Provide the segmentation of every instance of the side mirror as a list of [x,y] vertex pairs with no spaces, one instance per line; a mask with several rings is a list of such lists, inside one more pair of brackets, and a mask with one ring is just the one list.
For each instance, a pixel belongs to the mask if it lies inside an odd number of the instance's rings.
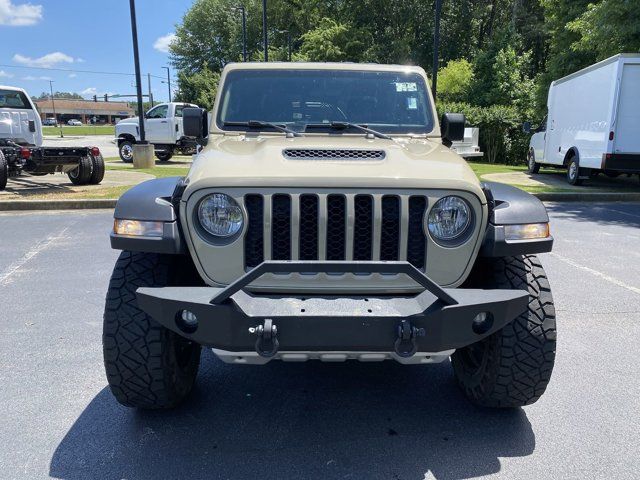
[[531,122],[527,121],[526,120],[523,124],[522,128],[523,132],[528,134],[529,133],[531,132]]
[[208,114],[207,109],[195,108],[192,107],[183,109],[183,133],[185,137],[195,139],[200,144],[206,144],[209,135]]
[[441,120],[441,134],[443,142],[446,146],[450,146],[453,141],[460,141],[464,139],[464,132],[466,121],[464,114],[454,113],[443,113]]

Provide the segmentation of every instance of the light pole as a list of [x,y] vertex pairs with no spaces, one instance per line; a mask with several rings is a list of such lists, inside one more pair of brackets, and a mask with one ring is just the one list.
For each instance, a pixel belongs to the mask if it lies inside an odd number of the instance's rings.
[[432,91],[434,102],[435,102],[437,94],[437,78],[439,62],[438,58],[439,56],[440,27],[440,18],[441,14],[442,0],[436,0],[435,17],[434,41],[433,60],[433,72]]
[[135,0],[130,0],[130,8],[131,22],[132,36],[134,55],[135,74],[136,78],[136,85],[140,134],[141,143],[146,145],[146,138],[144,124],[144,112],[142,100],[143,99],[142,92],[142,83],[140,69],[137,30],[135,7]]
[[246,11],[245,7],[241,5],[242,6],[234,7],[234,10],[240,11],[242,16],[242,34],[243,40],[242,38],[243,46],[243,61],[247,63],[247,41],[246,18]]
[[288,55],[288,61],[291,62],[292,54],[291,35],[290,31],[288,30],[280,30],[277,32],[282,34],[286,33],[287,35]]
[[263,9],[262,13],[263,21],[263,33],[264,53],[264,61],[268,63],[268,46],[267,13],[267,0],[263,0]]
[[[52,105],[53,114],[56,121],[57,124],[57,116],[55,108],[55,104],[53,90],[52,85],[53,81],[49,79],[50,86],[50,90]],[[60,135],[61,138],[65,138],[63,136],[62,126],[61,123],[59,123]]]
[[170,75],[170,71],[169,67],[165,66],[166,67],[162,67],[162,68],[167,70],[167,78],[168,90],[168,94],[169,102],[172,102],[171,87]]
[[149,72],[148,75],[148,97],[150,101],[151,107],[152,108],[154,107],[154,103],[153,96],[151,88],[151,76]]

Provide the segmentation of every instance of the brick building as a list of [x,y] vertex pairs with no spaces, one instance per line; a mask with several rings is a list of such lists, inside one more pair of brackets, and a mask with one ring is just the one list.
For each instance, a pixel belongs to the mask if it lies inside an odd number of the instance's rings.
[[[95,116],[97,123],[105,123],[109,124],[114,123],[121,119],[134,116],[134,111],[128,102],[96,102],[88,100],[78,100],[56,99],[54,103],[58,122],[65,123],[71,119],[76,119],[86,124]],[[40,100],[35,102],[38,110],[42,119],[54,117],[53,110],[53,106],[51,100]]]

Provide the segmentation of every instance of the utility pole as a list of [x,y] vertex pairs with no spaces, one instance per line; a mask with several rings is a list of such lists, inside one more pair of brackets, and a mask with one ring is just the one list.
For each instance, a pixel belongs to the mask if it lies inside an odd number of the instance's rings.
[[242,31],[243,53],[243,62],[247,62],[248,58],[247,57],[247,41],[246,18],[246,8],[242,5],[237,7],[234,7],[234,9],[241,12],[242,18]]
[[134,57],[136,84],[139,122],[141,143],[146,144],[146,138],[144,124],[144,114],[141,78],[139,57],[138,42],[135,6],[135,0],[130,0],[130,7],[131,23]]
[[267,13],[267,0],[263,0],[263,9],[262,13],[263,19],[263,33],[264,53],[264,61],[268,63],[268,48]]
[[60,137],[64,139],[63,134],[62,127],[61,123],[58,123],[57,118],[57,114],[56,114],[54,97],[52,85],[53,81],[49,79],[50,86],[50,90],[52,105],[53,114],[55,119],[59,126],[60,132]]
[[170,71],[169,67],[165,67],[161,67],[167,70],[167,78],[168,90],[168,94],[169,102],[172,102],[171,85],[170,75]]
[[151,104],[151,108],[155,107],[154,106],[153,95],[152,96],[151,85],[151,77],[149,72],[148,75],[148,96]]
[[437,78],[439,62],[439,52],[440,30],[440,18],[441,14],[442,0],[436,0],[435,19],[435,23],[433,53],[432,91],[434,102],[435,102],[437,94]]

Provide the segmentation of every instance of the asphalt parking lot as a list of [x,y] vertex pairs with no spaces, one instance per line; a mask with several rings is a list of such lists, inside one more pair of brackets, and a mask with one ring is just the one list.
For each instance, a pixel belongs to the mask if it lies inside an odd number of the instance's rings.
[[556,245],[553,253],[541,256],[552,286],[558,315],[558,354],[553,378],[545,396],[535,405],[511,411],[487,411],[470,406],[457,390],[448,364],[405,367],[390,362],[382,364],[270,364],[263,367],[227,366],[205,351],[197,388],[188,402],[172,412],[138,412],[119,406],[106,388],[101,349],[101,320],[107,281],[118,253],[109,249],[110,211],[0,214],[0,443],[0,478],[5,479],[122,479],[302,478],[307,479],[458,479],[479,477],[549,479],[580,478],[637,479],[639,470],[640,393],[638,349],[640,333],[640,204],[566,204],[549,205]]

